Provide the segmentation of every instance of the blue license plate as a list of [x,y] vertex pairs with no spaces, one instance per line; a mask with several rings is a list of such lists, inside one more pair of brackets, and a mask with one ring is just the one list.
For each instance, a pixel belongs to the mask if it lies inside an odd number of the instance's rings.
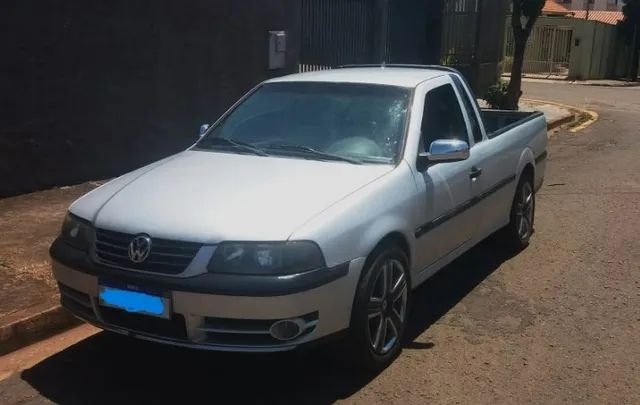
[[162,297],[148,294],[141,292],[124,290],[105,286],[100,286],[99,291],[99,298],[100,304],[106,306],[124,310],[131,313],[136,313],[165,318],[169,318],[169,299]]

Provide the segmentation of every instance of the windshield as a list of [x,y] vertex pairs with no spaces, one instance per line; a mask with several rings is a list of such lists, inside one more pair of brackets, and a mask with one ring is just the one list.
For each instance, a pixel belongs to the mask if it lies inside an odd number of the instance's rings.
[[404,138],[404,131],[410,95],[410,89],[380,85],[343,83],[288,82],[265,84],[249,96],[214,128],[207,133],[196,147],[222,144],[212,138],[222,138],[240,143],[245,147],[253,147],[271,154],[321,158],[331,156],[364,162],[390,163],[395,162]]

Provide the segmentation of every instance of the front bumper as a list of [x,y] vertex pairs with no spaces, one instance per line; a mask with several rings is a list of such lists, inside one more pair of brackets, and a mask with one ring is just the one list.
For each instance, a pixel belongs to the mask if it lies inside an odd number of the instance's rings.
[[[201,283],[194,283],[193,278],[178,279],[156,275],[146,276],[108,268],[92,263],[86,254],[57,241],[51,249],[54,275],[60,287],[62,305],[78,317],[101,328],[143,339],[176,345],[211,350],[264,352],[288,350],[349,328],[353,300],[365,258],[353,260],[342,267],[325,270],[340,272],[338,277],[334,274],[317,276],[302,283],[294,277],[277,280],[267,280],[262,284],[252,284],[253,280],[239,275],[233,280],[212,287],[208,293]],[[98,299],[99,285],[106,280],[117,282],[134,289],[161,291],[170,300],[171,316],[169,320],[131,313],[101,306]],[[303,333],[289,341],[280,341],[268,334],[272,323],[286,319],[295,319],[303,323]],[[228,292],[230,285],[236,292]],[[326,281],[320,285],[319,277]]]

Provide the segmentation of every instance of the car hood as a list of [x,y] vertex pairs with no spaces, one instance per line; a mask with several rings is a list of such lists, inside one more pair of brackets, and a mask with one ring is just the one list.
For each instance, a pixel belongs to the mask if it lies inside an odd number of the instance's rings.
[[272,241],[285,240],[300,226],[333,204],[393,169],[391,165],[356,165],[340,162],[331,162],[281,157],[266,157],[204,151],[186,151],[121,177],[95,190],[72,205],[70,212],[93,221],[96,227],[133,234],[146,233],[154,237],[208,243],[217,243],[224,240]]

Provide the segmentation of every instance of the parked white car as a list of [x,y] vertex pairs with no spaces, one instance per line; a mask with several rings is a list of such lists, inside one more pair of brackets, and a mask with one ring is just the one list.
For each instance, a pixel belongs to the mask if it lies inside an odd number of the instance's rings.
[[62,304],[75,315],[101,328],[148,340],[203,349],[249,351],[283,351],[345,331],[353,352],[366,366],[384,368],[400,351],[412,290],[488,235],[502,229],[504,239],[518,249],[526,246],[533,231],[535,192],[543,183],[547,142],[545,118],[539,113],[481,111],[464,79],[455,70],[439,67],[348,67],[281,77],[260,84],[223,115],[191,148],[111,181],[76,201],[70,208],[60,236],[52,245],[53,271],[59,283]]

